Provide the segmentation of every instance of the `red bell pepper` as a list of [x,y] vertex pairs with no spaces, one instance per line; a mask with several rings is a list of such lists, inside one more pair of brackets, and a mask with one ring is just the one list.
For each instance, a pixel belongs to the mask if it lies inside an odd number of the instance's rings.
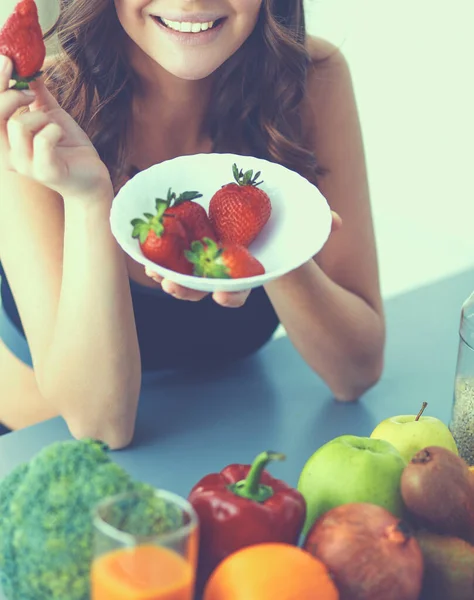
[[230,554],[246,546],[268,542],[278,542],[297,544],[306,517],[306,503],[300,492],[280,480],[273,478],[264,469],[271,460],[285,460],[285,455],[268,451],[258,455],[252,465],[233,464],[226,467],[219,473],[209,474],[199,481],[191,490],[189,500],[198,515],[200,524],[199,580],[206,579],[218,564]]

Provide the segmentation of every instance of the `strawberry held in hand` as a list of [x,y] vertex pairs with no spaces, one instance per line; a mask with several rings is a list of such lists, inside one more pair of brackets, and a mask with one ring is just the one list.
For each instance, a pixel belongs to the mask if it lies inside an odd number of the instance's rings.
[[171,193],[171,187],[168,192],[167,201],[169,207],[166,211],[166,214],[173,214],[179,218],[186,230],[190,244],[194,241],[201,240],[206,237],[217,241],[217,237],[213,229],[206,211],[202,206],[192,200],[202,197],[199,192],[190,191],[184,192],[177,197],[175,193]]
[[164,214],[168,207],[167,201],[156,199],[156,214],[145,213],[146,221],[139,219],[134,219],[130,222],[133,226],[132,238],[139,238],[140,247],[145,257],[157,264],[173,271],[184,274],[192,275],[192,265],[186,258],[184,252],[189,246],[187,234],[185,229],[179,218],[173,215],[169,216]]
[[257,172],[254,177],[252,169],[246,172],[239,171],[236,164],[233,164],[233,171],[235,182],[226,185],[216,192],[210,201],[209,212],[210,220],[218,236],[223,243],[234,243],[247,247],[255,239],[269,219],[271,214],[271,202],[269,196],[257,186],[264,182],[257,182],[261,172]]
[[204,238],[203,243],[197,240],[191,244],[191,251],[185,251],[186,258],[194,265],[193,275],[200,277],[227,279],[231,278],[234,279],[258,276],[264,274],[265,270],[262,264],[243,246],[235,244],[225,244],[220,246],[213,240],[209,238]]
[[40,76],[46,54],[46,50],[38,17],[37,7],[34,0],[20,0],[14,11],[7,20],[0,32],[0,54],[8,57],[13,61],[14,69],[12,77],[16,82],[12,89],[25,89],[29,87],[28,83]]

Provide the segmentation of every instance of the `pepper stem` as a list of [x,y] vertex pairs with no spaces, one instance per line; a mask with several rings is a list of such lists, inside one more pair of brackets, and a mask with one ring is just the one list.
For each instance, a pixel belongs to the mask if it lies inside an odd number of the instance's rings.
[[265,451],[258,455],[253,462],[246,478],[229,486],[230,491],[241,497],[258,502],[264,502],[274,495],[274,491],[271,486],[264,485],[260,482],[262,473],[269,462],[273,460],[285,460],[286,456],[283,454],[270,451]]

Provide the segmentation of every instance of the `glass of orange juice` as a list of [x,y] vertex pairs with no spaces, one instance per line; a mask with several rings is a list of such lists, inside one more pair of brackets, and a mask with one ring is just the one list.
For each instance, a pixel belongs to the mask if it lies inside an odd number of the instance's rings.
[[156,503],[151,506],[143,504],[142,499],[135,493],[127,493],[105,499],[97,506],[93,516],[94,528],[94,556],[91,568],[91,600],[193,600],[199,540],[198,518],[191,505],[184,499],[168,491],[155,490]]

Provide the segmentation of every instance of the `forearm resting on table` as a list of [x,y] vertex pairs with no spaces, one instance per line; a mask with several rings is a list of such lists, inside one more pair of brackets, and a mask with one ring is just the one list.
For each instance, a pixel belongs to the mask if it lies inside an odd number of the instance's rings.
[[125,260],[110,231],[108,219],[112,197],[99,199],[86,205],[65,201],[65,227],[62,284],[55,326],[49,348],[41,368],[39,383],[41,394],[56,408],[66,421],[72,434],[78,438],[88,436],[101,439],[114,448],[125,446],[132,439],[141,380],[140,358]]
[[337,399],[347,401],[356,399],[379,380],[382,371],[385,336],[384,317],[358,296],[348,291],[330,279],[313,260],[294,271],[267,285],[266,290],[280,319],[291,341],[311,368],[325,381]]

